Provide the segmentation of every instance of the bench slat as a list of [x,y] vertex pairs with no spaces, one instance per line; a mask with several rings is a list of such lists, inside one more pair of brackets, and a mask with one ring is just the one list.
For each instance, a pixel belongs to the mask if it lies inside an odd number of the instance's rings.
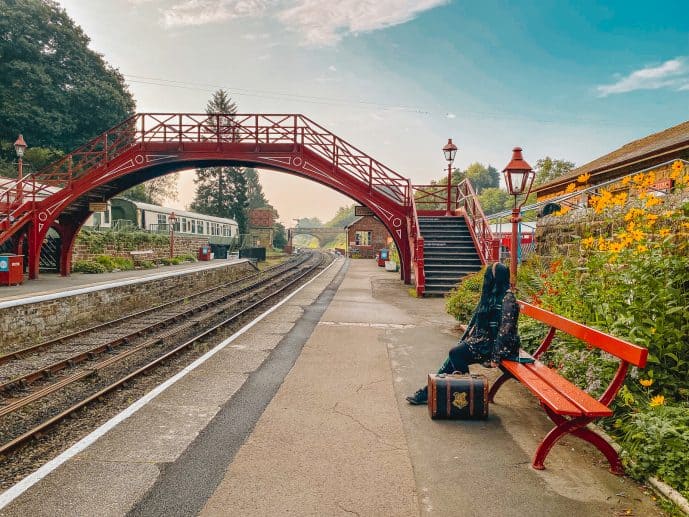
[[556,413],[561,415],[580,416],[583,414],[582,410],[567,398],[537,375],[529,365],[507,360],[503,360],[500,364],[506,370],[521,382],[525,386],[537,397]]
[[606,406],[573,384],[550,368],[538,361],[533,364],[529,365],[531,370],[535,372],[539,377],[566,397],[574,404],[581,409],[585,415],[598,417],[611,416],[613,412]]
[[587,343],[641,368],[645,367],[647,360],[648,350],[642,347],[563,317],[551,312],[520,300],[519,304],[521,313],[565,332]]

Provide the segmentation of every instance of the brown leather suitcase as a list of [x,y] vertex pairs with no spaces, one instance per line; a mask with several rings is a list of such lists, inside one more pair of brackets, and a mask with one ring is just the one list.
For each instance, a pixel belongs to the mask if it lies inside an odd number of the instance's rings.
[[429,413],[432,419],[486,419],[488,415],[488,400],[489,384],[487,378],[483,375],[454,373],[456,374],[428,374],[428,403]]

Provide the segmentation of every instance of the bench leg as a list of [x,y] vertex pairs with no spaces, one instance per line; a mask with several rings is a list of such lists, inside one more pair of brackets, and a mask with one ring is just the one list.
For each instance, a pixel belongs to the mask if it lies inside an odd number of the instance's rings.
[[495,382],[491,387],[489,391],[488,398],[489,403],[494,403],[494,398],[497,392],[504,383],[513,376],[503,371],[502,375]]
[[532,467],[537,470],[545,470],[544,461],[551,449],[560,438],[575,431],[579,427],[588,423],[587,421],[582,421],[578,418],[568,420],[551,412],[548,408],[545,408],[548,414],[557,425],[546,436],[539,445],[535,453],[534,458],[532,463]]
[[572,434],[590,443],[603,453],[609,462],[611,472],[616,475],[624,475],[624,470],[618,454],[612,446],[600,435],[588,428],[581,428],[572,432]]
[[546,457],[555,443],[566,434],[570,434],[590,443],[596,447],[606,458],[609,462],[611,472],[616,475],[624,475],[623,467],[619,456],[612,446],[601,436],[593,431],[587,428],[586,425],[594,420],[594,418],[588,417],[581,417],[569,419],[555,413],[547,407],[543,406],[550,419],[557,425],[546,436],[537,449],[532,465],[534,469],[541,470],[545,469],[544,462]]

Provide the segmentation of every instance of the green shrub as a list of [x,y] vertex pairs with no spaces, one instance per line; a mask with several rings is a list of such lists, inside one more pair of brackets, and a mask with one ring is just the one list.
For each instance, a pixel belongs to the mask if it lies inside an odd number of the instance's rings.
[[155,263],[149,260],[144,260],[139,262],[138,266],[142,269],[151,269],[156,267]]
[[72,272],[78,272],[87,273],[91,274],[104,273],[108,272],[107,268],[99,262],[88,260],[79,260],[74,263],[72,267]]
[[197,260],[198,259],[194,256],[190,254],[186,254],[176,257],[179,259],[183,262],[196,262]]
[[106,255],[100,255],[96,257],[95,257],[94,261],[100,264],[105,267],[107,271],[112,271],[116,267],[113,261],[113,257]]
[[479,300],[482,286],[483,276],[485,272],[485,267],[478,272],[464,277],[454,289],[447,295],[445,303],[447,312],[453,316],[461,323],[468,323]]
[[119,257],[113,257],[112,262],[115,268],[123,271],[134,270],[134,264],[133,260],[127,258]]

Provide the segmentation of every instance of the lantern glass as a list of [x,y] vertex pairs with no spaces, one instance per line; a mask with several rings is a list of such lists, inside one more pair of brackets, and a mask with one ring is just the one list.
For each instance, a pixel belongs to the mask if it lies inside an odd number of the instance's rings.
[[18,158],[22,158],[24,154],[24,152],[27,147],[27,146],[21,135],[19,135],[19,138],[15,141],[14,146],[16,154]]
[[443,151],[446,161],[450,163],[454,161],[458,148],[454,143],[453,145],[452,139],[448,139],[448,143],[443,147]]

